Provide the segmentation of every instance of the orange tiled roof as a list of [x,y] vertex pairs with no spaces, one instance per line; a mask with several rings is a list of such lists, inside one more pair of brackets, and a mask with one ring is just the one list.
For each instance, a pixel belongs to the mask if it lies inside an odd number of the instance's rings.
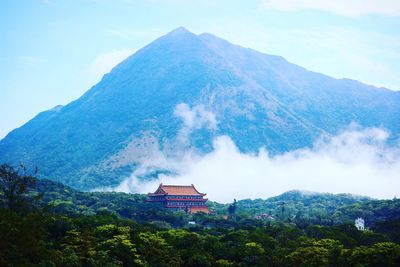
[[201,193],[196,190],[193,184],[189,186],[183,185],[166,185],[160,184],[159,188],[158,188],[154,194],[160,194],[173,195],[198,196],[202,196],[207,195],[202,193]]
[[191,207],[189,211],[189,213],[193,213],[191,214],[198,212],[210,213],[209,209],[207,208],[209,207]]

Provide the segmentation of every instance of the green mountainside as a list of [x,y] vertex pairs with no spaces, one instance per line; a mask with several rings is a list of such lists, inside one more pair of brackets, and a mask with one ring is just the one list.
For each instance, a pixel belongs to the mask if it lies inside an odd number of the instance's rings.
[[[256,152],[262,147],[267,148],[271,155],[311,146],[317,138],[335,135],[353,122],[363,127],[380,127],[390,132],[392,142],[396,141],[400,133],[400,93],[383,88],[379,88],[348,79],[335,79],[322,74],[313,72],[291,63],[279,56],[269,55],[235,45],[210,34],[195,35],[183,28],[179,28],[147,45],[115,67],[80,98],[64,106],[59,106],[41,113],[21,127],[14,130],[0,141],[0,162],[40,167],[39,176],[61,182],[77,189],[84,190],[118,185],[143,163],[162,155],[168,158],[193,150],[201,154],[212,151],[214,138],[222,135],[229,136],[242,152]],[[164,171],[157,168],[141,175],[140,179],[150,179]]]

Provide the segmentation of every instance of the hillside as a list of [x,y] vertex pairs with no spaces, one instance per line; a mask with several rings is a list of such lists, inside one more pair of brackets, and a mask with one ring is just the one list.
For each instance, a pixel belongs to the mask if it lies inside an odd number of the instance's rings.
[[159,173],[176,171],[167,168],[161,159],[178,158],[188,150],[201,154],[212,150],[212,141],[216,136],[227,135],[235,142],[241,152],[254,152],[263,146],[273,154],[309,146],[319,137],[333,135],[355,122],[364,127],[382,127],[392,132],[392,141],[399,137],[400,129],[400,93],[367,85],[349,79],[336,79],[310,71],[290,63],[280,56],[267,55],[254,50],[237,46],[210,34],[195,35],[183,28],[178,28],[141,49],[118,65],[97,84],[78,99],[65,106],[59,106],[41,113],[21,127],[12,131],[0,143],[0,162],[14,164],[24,163],[29,166],[38,166],[40,177],[54,180],[82,190],[118,185],[144,162],[154,162],[152,167],[139,175],[140,179],[155,178]]
[[[360,217],[365,218],[367,226],[374,226],[380,222],[400,219],[400,200],[375,200],[367,197],[355,196],[348,194],[306,193],[298,191],[290,191],[281,195],[267,199],[243,200],[238,200],[236,214],[238,218],[254,220],[255,216],[265,213],[272,215],[274,222],[278,222],[305,225],[339,225],[345,223],[353,223],[355,218]],[[93,215],[99,212],[110,212],[127,219],[133,219],[139,223],[164,222],[176,227],[185,225],[188,219],[183,214],[169,211],[153,203],[146,203],[146,195],[111,192],[82,192],[49,180],[37,180],[35,189],[31,194],[43,193],[42,204],[52,211],[63,214],[76,215]],[[228,204],[222,204],[215,202],[209,201],[208,204],[213,214],[217,216],[228,214]]]
[[[239,201],[240,210],[228,217],[212,214],[199,213],[192,215],[181,212],[168,211],[152,203],[145,203],[143,195],[118,193],[80,192],[58,183],[47,180],[37,180],[32,177],[14,175],[14,185],[25,185],[13,193],[13,198],[8,198],[8,189],[14,186],[7,183],[8,177],[2,174],[2,184],[0,188],[0,266],[193,266],[265,266],[266,262],[273,266],[397,266],[400,261],[399,211],[400,207],[399,200],[375,200],[347,195],[337,195],[292,191],[270,199],[253,201],[249,200]],[[246,213],[252,208],[275,207],[277,212],[282,209],[282,203],[292,203],[295,207],[304,206],[303,215],[314,217],[313,212],[308,210],[318,205],[323,214],[325,207],[335,207],[335,211],[340,210],[350,217],[355,207],[362,207],[362,211],[381,216],[378,220],[370,224],[371,230],[359,231],[351,223],[323,225],[323,221],[315,223],[285,216],[278,215],[273,219],[258,219]],[[225,212],[227,207],[216,203],[209,203],[213,211]],[[333,216],[331,212],[323,216]],[[340,206],[342,202],[350,205]]]

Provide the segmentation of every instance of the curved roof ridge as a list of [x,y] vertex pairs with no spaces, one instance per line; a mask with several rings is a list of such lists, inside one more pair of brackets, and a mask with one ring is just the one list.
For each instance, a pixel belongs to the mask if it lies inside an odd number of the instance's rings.
[[201,195],[203,196],[207,194],[205,194],[198,191],[193,184],[189,185],[165,185],[161,183],[159,186],[159,187],[156,192],[161,190],[167,194],[174,195]]

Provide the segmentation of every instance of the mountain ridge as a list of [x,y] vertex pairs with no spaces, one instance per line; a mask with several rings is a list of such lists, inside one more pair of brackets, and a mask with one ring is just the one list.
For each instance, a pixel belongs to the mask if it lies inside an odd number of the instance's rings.
[[[280,153],[310,146],[318,137],[333,135],[354,121],[364,127],[383,127],[388,129],[396,139],[400,132],[400,94],[386,89],[381,89],[345,79],[334,79],[290,63],[280,56],[272,56],[247,48],[240,47],[210,34],[195,35],[183,28],[179,28],[163,36],[141,49],[116,66],[81,97],[67,105],[42,112],[23,126],[10,132],[0,143],[0,161],[14,164],[22,162],[40,167],[40,176],[63,182],[76,188],[88,190],[103,186],[115,186],[134,171],[145,161],[155,157],[168,156],[191,149],[203,154],[212,151],[212,139],[220,135],[228,135],[243,153],[253,152],[264,146],[272,153]],[[190,124],[190,118],[198,121]]]

